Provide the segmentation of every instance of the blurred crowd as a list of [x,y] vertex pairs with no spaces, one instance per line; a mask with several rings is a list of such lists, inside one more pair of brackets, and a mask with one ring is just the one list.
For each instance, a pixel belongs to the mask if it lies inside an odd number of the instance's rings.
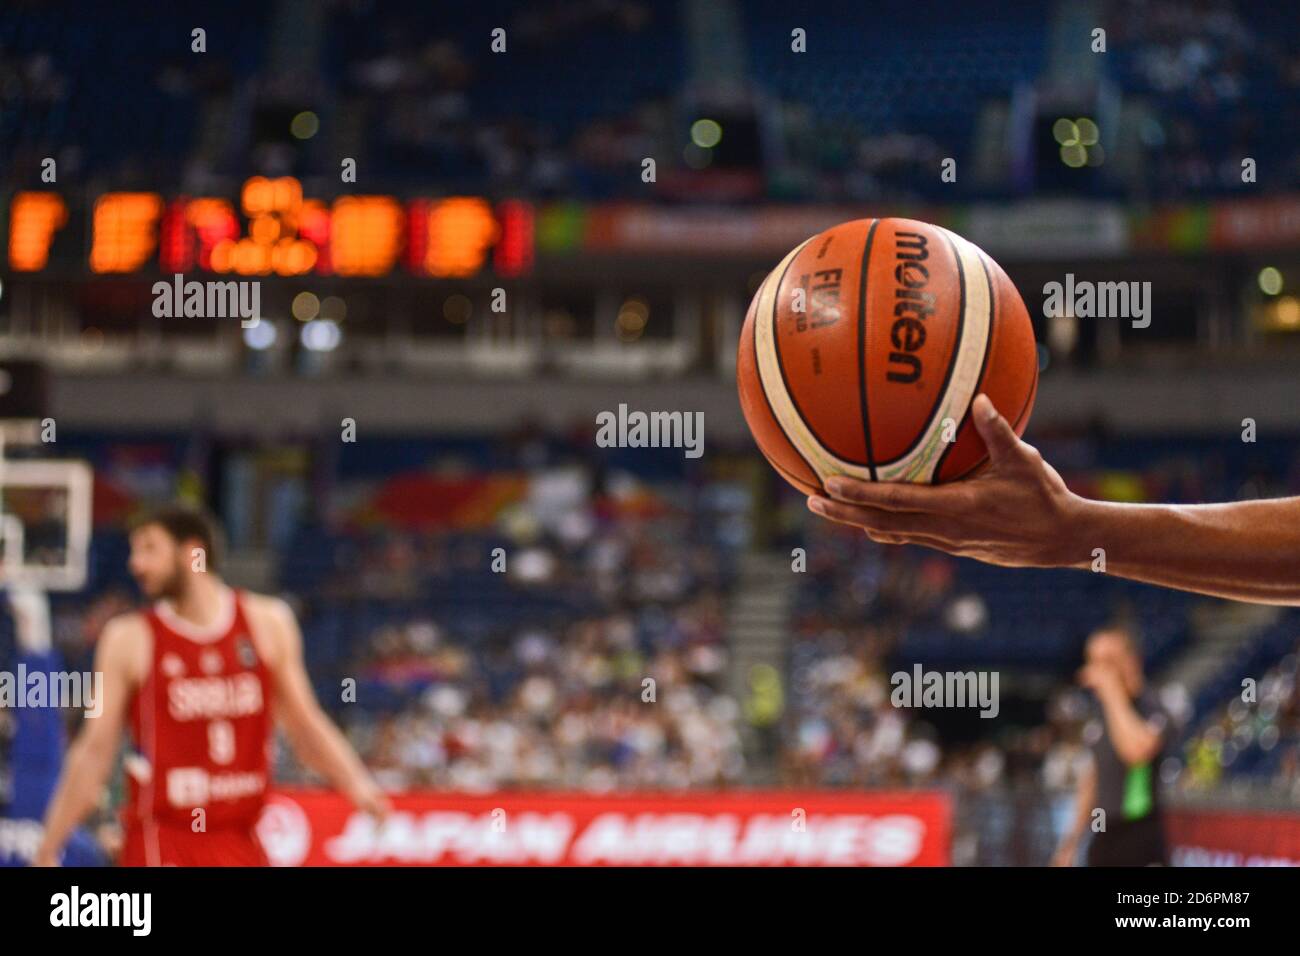
[[809,561],[806,599],[797,608],[792,628],[791,707],[783,756],[784,773],[791,784],[802,786],[897,787],[951,784],[975,791],[1010,785],[1071,786],[1078,769],[1079,733],[1085,714],[1079,694],[1066,687],[1047,702],[1045,724],[1003,719],[999,734],[982,733],[975,715],[963,726],[939,728],[919,712],[895,706],[891,699],[901,642],[910,626],[931,624],[977,641],[989,622],[989,610],[982,596],[960,584],[954,559],[921,549],[879,546],[863,536],[829,525],[811,524],[807,530]]
[[[420,786],[486,791],[501,787],[568,787],[587,790],[729,786],[744,772],[736,702],[727,692],[726,598],[732,578],[725,520],[715,525],[706,514],[629,492],[616,505],[609,497],[581,496],[557,510],[531,506],[505,509],[491,535],[385,532],[368,536],[347,553],[346,567],[324,581],[322,595],[409,598],[446,590],[438,605],[381,624],[352,644],[332,672],[357,681],[359,707],[341,707],[337,715],[361,754],[385,785],[399,790]],[[496,571],[483,568],[496,543],[504,543]]]
[[726,658],[717,599],[710,594],[661,612],[666,617],[663,638],[643,644],[633,615],[619,613],[581,620],[556,631],[524,631],[500,649],[478,654],[449,642],[431,621],[417,621],[377,632],[359,662],[361,678],[421,687],[408,706],[392,713],[344,711],[344,727],[383,785],[398,791],[419,786],[482,792],[502,788],[568,788],[593,791],[726,786],[739,780],[744,766],[740,752],[735,701],[721,691]]
[[1246,764],[1252,770],[1260,765],[1277,786],[1280,794],[1291,801],[1300,801],[1300,643],[1298,639],[1294,650],[1263,675],[1255,684],[1217,708],[1188,741],[1186,747],[1187,770],[1185,784],[1189,789],[1206,790],[1233,779],[1233,774]]
[[[868,71],[834,41],[812,48],[825,56],[818,71],[802,71],[789,64],[787,29],[771,23],[772,4],[739,4],[734,45],[719,53],[719,90],[695,83],[693,24],[675,8],[636,0],[582,0],[527,4],[495,17],[470,9],[454,19],[415,3],[336,0],[321,13],[320,34],[306,29],[299,61],[277,63],[273,24],[254,4],[232,4],[232,24],[214,25],[211,51],[199,59],[183,57],[160,40],[104,19],[80,37],[61,37],[58,21],[36,8],[0,21],[0,127],[22,157],[58,156],[60,165],[113,179],[169,175],[166,169],[245,176],[251,161],[261,173],[333,174],[333,160],[313,159],[283,131],[237,129],[225,149],[215,150],[196,135],[189,118],[233,98],[270,109],[311,108],[325,118],[326,155],[362,151],[369,173],[390,188],[436,182],[442,190],[585,199],[643,197],[646,185],[636,174],[644,157],[659,157],[661,176],[653,193],[708,196],[703,184],[681,185],[713,163],[713,152],[688,146],[686,117],[715,103],[736,120],[750,111],[757,142],[727,161],[748,174],[742,198],[817,201],[949,200],[955,187],[933,175],[944,157],[971,158],[1006,151],[988,105],[1008,105],[1051,74],[1051,36],[1069,5],[991,12],[977,37],[965,21],[930,23],[931,56],[911,59],[900,87],[893,60]],[[1078,188],[1175,198],[1241,190],[1241,157],[1260,160],[1259,183],[1289,187],[1300,168],[1293,134],[1300,70],[1295,13],[1225,0],[1127,0],[1105,4],[1097,13],[1109,36],[1101,73],[1124,112],[1125,172]],[[84,126],[105,122],[87,48],[128,47],[142,64],[123,81],[123,94],[142,106],[119,142],[86,142]],[[814,35],[861,35],[902,27],[869,7],[805,11],[801,20]],[[1024,158],[961,180],[962,196],[979,181],[993,199],[1014,193],[1012,169]],[[494,27],[507,31],[509,69],[484,44]],[[1118,111],[1106,146],[1120,141]]]
[[[522,90],[513,104],[496,90],[497,72],[449,30],[426,34],[389,21],[376,48],[349,59],[345,81],[355,92],[377,99],[370,114],[394,174],[421,168],[473,188],[583,198],[642,195],[639,180],[624,175],[646,156],[660,157],[666,167],[703,168],[703,151],[686,149],[681,118],[681,80],[667,62],[686,56],[689,45],[672,13],[634,0],[586,0],[557,7],[531,7],[506,26],[522,52],[582,50],[584,59],[601,60],[610,41],[626,44],[598,72],[610,80],[583,94],[586,109],[548,105]],[[751,162],[763,177],[752,198],[834,202],[947,197],[933,175],[943,158],[994,150],[979,117],[988,101],[1007,99],[1047,74],[1052,16],[1045,10],[979,40],[935,34],[939,55],[915,66],[913,81],[932,95],[891,109],[879,102],[905,92],[846,61],[835,48],[821,70],[806,75],[771,58],[763,4],[741,7],[743,38],[754,62],[732,81],[729,102],[759,104],[764,148]],[[1131,146],[1146,158],[1109,182],[1082,186],[1106,191],[1139,186],[1144,196],[1176,197],[1242,189],[1241,157],[1253,156],[1265,163],[1259,182],[1289,183],[1300,170],[1300,154],[1286,129],[1300,91],[1300,47],[1288,32],[1296,20],[1276,10],[1267,14],[1228,0],[1148,0],[1107,4],[1100,15],[1109,36],[1102,77],[1123,93],[1138,134]],[[866,32],[877,14],[868,9],[835,13],[841,30]],[[810,12],[804,18],[814,33],[826,33],[835,23]],[[978,58],[990,42],[1006,44],[1004,60]],[[819,86],[828,81],[850,95],[841,103]],[[1011,188],[1009,170],[1001,187],[986,174],[985,186],[1000,194]],[[629,70],[646,78],[640,85],[621,79]],[[1121,139],[1107,130],[1108,145]]]
[[[338,86],[355,101],[367,103],[363,121],[370,130],[365,142],[376,144],[373,161],[394,178],[432,175],[449,187],[511,191],[540,196],[601,193],[618,170],[638,163],[666,135],[672,120],[667,104],[628,103],[611,115],[593,102],[585,117],[571,116],[577,104],[562,105],[570,91],[567,87],[549,103],[535,101],[536,89],[502,90],[495,65],[469,53],[462,35],[442,24],[414,22],[408,10],[357,9],[357,29],[349,29],[350,13],[345,4],[336,14],[335,29],[349,41],[339,45]],[[581,0],[560,5],[528,5],[500,22],[510,50],[526,62],[539,51],[552,53],[581,44],[588,51],[594,37],[643,38],[657,19],[660,34],[665,28],[665,16],[638,0]]]
[[[1143,642],[1143,623],[1159,622],[1171,608],[1183,619],[1175,627],[1187,635],[1194,601],[1155,607],[1154,598],[1179,598],[1175,592],[1109,590],[1074,592],[1099,581],[1067,572],[1033,580],[1051,587],[1022,600],[1047,612],[1044,619],[1065,618],[1067,642],[1079,652],[1036,669],[1011,664],[1010,622],[1004,597],[1031,582],[1011,571],[973,583],[962,562],[925,549],[882,546],[840,526],[808,520],[801,500],[790,499],[785,542],[804,546],[808,555],[807,578],[800,582],[791,625],[790,691],[781,754],[783,778],[799,786],[858,787],[953,785],[965,792],[1034,789],[1070,794],[1103,727],[1095,698],[1073,683],[1087,632],[1110,619],[1136,615],[1137,640]],[[1226,688],[1222,696],[1197,706],[1192,689],[1162,678],[1162,666],[1175,659],[1176,642],[1147,642],[1147,677],[1176,722],[1158,771],[1165,786],[1200,791],[1230,782],[1264,786],[1279,793],[1300,794],[1300,698],[1296,675],[1299,648],[1266,671],[1239,672],[1243,656],[1221,662],[1215,686]],[[1046,436],[1040,444],[1077,490],[1115,500],[1213,501],[1300,494],[1300,455],[1242,458],[1211,447],[1149,449],[1131,461],[1085,437]],[[960,658],[964,644],[974,655],[996,645],[1003,712],[985,727],[976,714],[897,708],[891,701],[891,677],[936,647],[916,638],[937,632],[952,635]],[[1096,603],[1103,595],[1109,603],[1094,616],[1074,618],[1068,609]],[[1252,701],[1238,695],[1245,676],[1258,682]]]
[[[1112,4],[1107,16],[1108,42],[1121,56],[1121,85],[1149,103],[1152,110],[1140,134],[1153,166],[1149,180],[1162,194],[1176,195],[1242,187],[1242,157],[1257,156],[1261,149],[1278,145],[1275,134],[1295,119],[1296,102],[1300,102],[1300,42],[1292,29],[1270,29],[1267,10],[1224,0],[1150,0]],[[1300,170],[1300,153],[1292,142],[1286,145],[1279,181],[1293,181]]]

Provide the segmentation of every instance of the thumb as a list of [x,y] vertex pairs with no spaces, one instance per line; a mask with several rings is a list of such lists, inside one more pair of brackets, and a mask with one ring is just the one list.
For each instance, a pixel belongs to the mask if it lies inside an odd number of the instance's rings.
[[976,427],[988,450],[991,463],[995,464],[1008,457],[1018,444],[1019,440],[1013,429],[996,409],[987,395],[979,393],[972,404],[972,413]]

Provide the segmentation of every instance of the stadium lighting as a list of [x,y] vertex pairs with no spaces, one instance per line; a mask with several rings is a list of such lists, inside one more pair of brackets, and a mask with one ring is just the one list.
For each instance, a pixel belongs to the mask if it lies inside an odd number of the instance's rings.
[[1072,146],[1079,144],[1079,131],[1075,123],[1066,118],[1059,118],[1053,125],[1053,136],[1060,146]]
[[334,321],[326,319],[314,319],[303,326],[300,335],[300,341],[303,347],[310,351],[319,352],[328,352],[336,349],[341,340],[341,331],[338,325]]
[[1265,294],[1271,296],[1279,295],[1283,288],[1283,276],[1276,267],[1264,267],[1259,273],[1257,279],[1260,290]]
[[328,296],[320,302],[319,317],[341,322],[346,318],[347,308],[346,301],[337,296]]
[[243,336],[246,347],[256,351],[265,351],[273,347],[277,339],[277,328],[273,322],[263,319],[250,326],[243,329]]
[[717,146],[721,139],[722,131],[720,124],[711,119],[698,119],[691,125],[691,140],[696,146],[706,149],[710,149]]
[[616,320],[616,330],[620,341],[634,341],[641,337],[648,321],[649,307],[643,300],[636,298],[629,298],[620,307]]
[[290,132],[296,139],[306,140],[315,136],[319,129],[319,119],[313,111],[303,111],[294,116],[290,125]]
[[1086,165],[1093,167],[1101,165],[1104,160],[1104,154],[1099,144],[1100,132],[1096,123],[1088,118],[1082,117],[1075,120],[1060,117],[1053,125],[1053,137],[1061,147],[1060,156],[1063,163],[1072,168],[1080,168]]
[[1293,296],[1286,296],[1277,300],[1275,307],[1275,319],[1278,326],[1288,329],[1295,329],[1300,328],[1300,300]]
[[1077,142],[1067,145],[1061,146],[1060,151],[1062,162],[1066,165],[1072,168],[1079,168],[1085,165],[1088,159],[1088,152],[1086,148]]
[[291,307],[292,315],[299,321],[306,322],[316,318],[320,312],[320,302],[316,295],[307,291],[298,293],[294,298]]

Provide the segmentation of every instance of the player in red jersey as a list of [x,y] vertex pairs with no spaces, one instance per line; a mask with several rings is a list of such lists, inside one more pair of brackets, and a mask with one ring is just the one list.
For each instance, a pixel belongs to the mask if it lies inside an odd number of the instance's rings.
[[200,513],[170,506],[146,517],[131,532],[130,570],[152,607],[111,619],[99,638],[94,669],[103,674],[103,713],[89,720],[68,752],[60,782],[47,810],[43,838],[34,863],[56,865],[62,846],[77,825],[95,808],[112,769],[124,726],[129,725],[136,751],[126,759],[131,794],[124,811],[125,840],[122,865],[265,865],[266,858],[254,832],[269,784],[268,752],[273,714],[279,720],[299,757],[365,811],[384,816],[389,803],[347,742],[318,706],[303,665],[301,635],[291,609],[279,599],[229,588],[215,572],[214,528]]

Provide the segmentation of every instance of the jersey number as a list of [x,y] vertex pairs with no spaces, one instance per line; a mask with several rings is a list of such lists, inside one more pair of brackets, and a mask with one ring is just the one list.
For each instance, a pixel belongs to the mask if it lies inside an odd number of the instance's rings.
[[226,765],[232,762],[235,756],[235,734],[232,724],[226,720],[213,720],[208,723],[209,753],[211,759],[215,764]]

